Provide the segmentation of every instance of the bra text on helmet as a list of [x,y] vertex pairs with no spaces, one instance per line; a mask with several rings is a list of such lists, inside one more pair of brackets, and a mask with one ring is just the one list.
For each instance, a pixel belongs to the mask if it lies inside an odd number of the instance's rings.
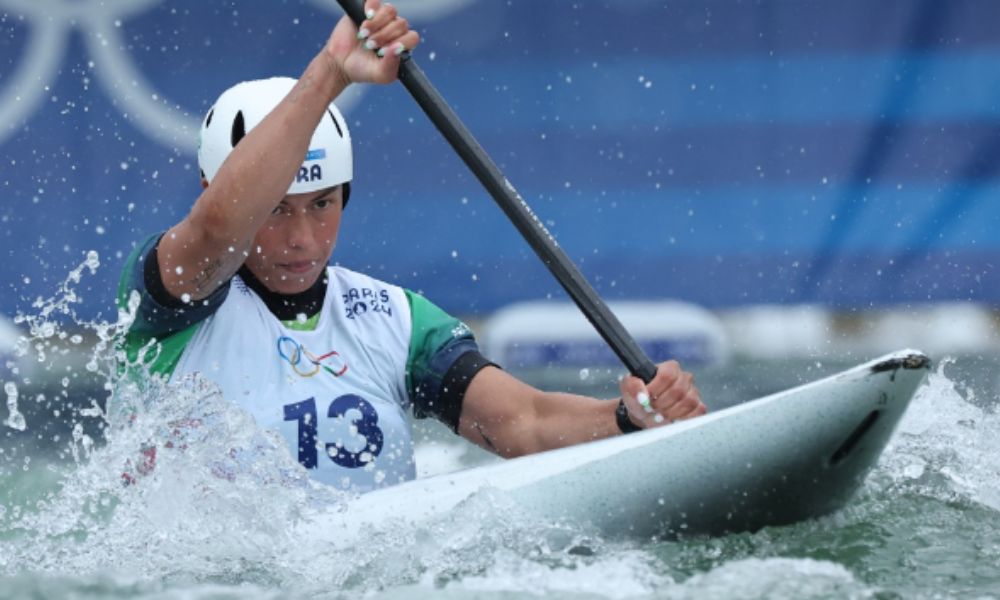
[[304,166],[301,166],[298,172],[296,179],[297,183],[322,180],[322,170],[320,165],[315,164],[308,167]]

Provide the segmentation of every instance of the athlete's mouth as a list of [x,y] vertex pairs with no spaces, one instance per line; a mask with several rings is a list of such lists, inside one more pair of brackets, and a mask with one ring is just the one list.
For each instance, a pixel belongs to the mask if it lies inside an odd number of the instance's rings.
[[305,261],[298,261],[287,263],[279,263],[277,266],[282,269],[290,272],[294,274],[303,274],[308,272],[314,268],[317,263],[317,261],[307,260]]

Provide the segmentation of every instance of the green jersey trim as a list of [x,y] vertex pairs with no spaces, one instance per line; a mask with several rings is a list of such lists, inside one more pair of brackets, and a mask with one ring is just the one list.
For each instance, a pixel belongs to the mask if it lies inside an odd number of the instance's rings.
[[414,414],[418,419],[433,415],[447,423],[457,424],[458,407],[440,405],[443,394],[442,384],[447,372],[464,353],[479,350],[470,329],[462,322],[448,314],[421,295],[404,289],[411,313],[411,335],[406,370],[406,386],[414,407]]
[[321,311],[303,321],[295,320],[282,321],[282,323],[286,328],[297,331],[315,331],[318,325],[320,316],[322,311]]
[[[150,374],[170,376],[176,367],[185,348],[202,323],[197,322],[160,340],[153,335],[139,331],[132,327],[125,336],[122,345],[129,365],[138,365]],[[139,264],[148,248],[148,244],[141,244],[128,256],[117,291],[117,306],[122,309],[127,309],[130,295],[135,291],[132,279],[126,275],[140,270]]]

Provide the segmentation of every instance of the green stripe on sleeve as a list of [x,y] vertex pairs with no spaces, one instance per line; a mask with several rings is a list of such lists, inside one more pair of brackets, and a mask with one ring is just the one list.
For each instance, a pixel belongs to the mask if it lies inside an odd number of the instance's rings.
[[[200,325],[200,321],[167,336],[161,340],[156,340],[155,336],[137,331],[143,329],[134,323],[122,341],[122,346],[128,362],[125,366],[140,365],[148,373],[169,377],[176,367],[183,352]],[[142,269],[140,263],[148,250],[150,241],[156,236],[152,236],[142,244],[138,245],[128,257],[121,276],[117,292],[117,306],[124,311],[128,308],[129,298],[133,292],[140,293],[140,302],[152,302],[151,298],[146,294],[141,282]],[[137,318],[142,318],[141,313]]]
[[471,331],[464,323],[448,314],[422,296],[404,289],[410,307],[411,315],[411,336],[406,371],[406,381],[407,391],[414,407],[414,413],[419,419],[428,416],[442,416],[447,408],[439,405],[442,382],[449,369],[466,352],[479,350]]

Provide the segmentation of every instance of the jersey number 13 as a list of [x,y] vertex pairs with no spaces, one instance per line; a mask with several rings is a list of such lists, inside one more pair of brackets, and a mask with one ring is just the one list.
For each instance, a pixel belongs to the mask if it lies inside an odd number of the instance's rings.
[[[364,466],[381,453],[384,440],[383,432],[378,426],[378,414],[370,403],[356,394],[346,394],[333,400],[327,409],[327,417],[335,419],[344,417],[352,408],[360,413],[361,417],[352,421],[358,435],[364,438],[364,447],[356,452],[349,451],[344,446],[332,443],[325,444],[326,454],[337,465],[347,468],[356,468]],[[313,397],[304,401],[284,406],[284,421],[298,421],[298,460],[306,469],[316,469],[318,464],[317,432],[318,428],[316,403]]]

